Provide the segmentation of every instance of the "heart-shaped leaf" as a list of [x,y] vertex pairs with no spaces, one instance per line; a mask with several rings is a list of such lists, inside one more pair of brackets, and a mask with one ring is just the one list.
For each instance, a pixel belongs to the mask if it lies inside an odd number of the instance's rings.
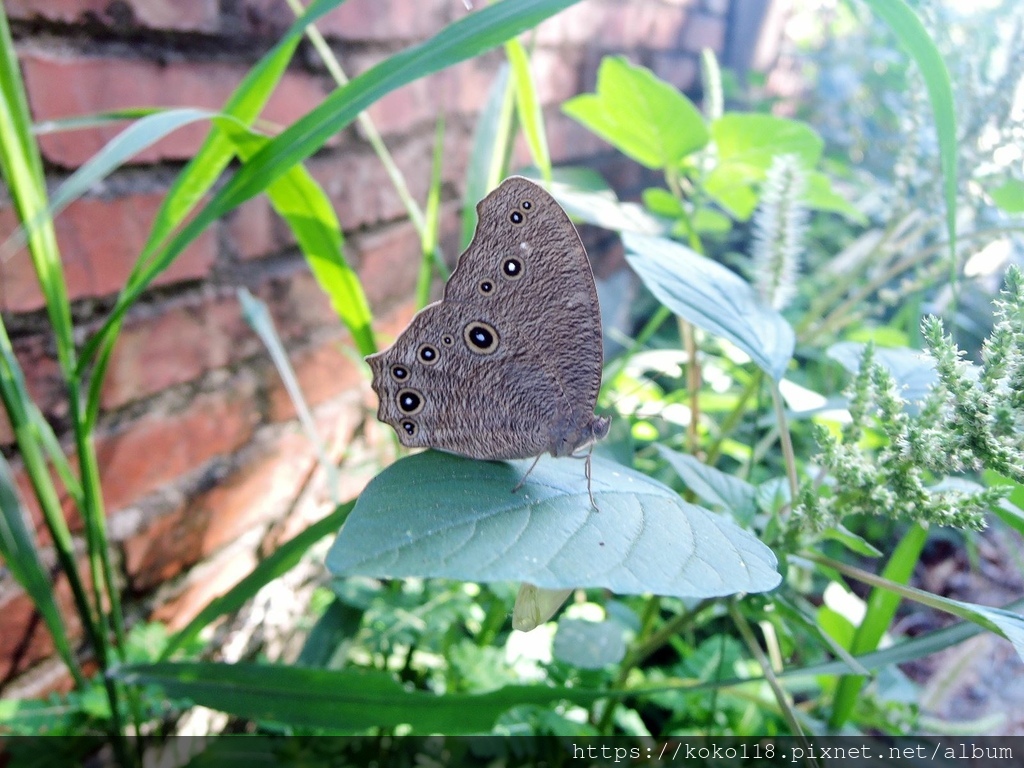
[[678,243],[661,238],[626,232],[623,237],[628,263],[658,300],[676,314],[704,330],[727,339],[749,355],[758,366],[777,381],[781,379],[792,356],[795,343],[794,333],[788,322],[776,311],[759,301],[750,285],[732,271]]
[[512,490],[530,467],[530,461],[482,462],[430,451],[401,459],[381,473],[365,488],[327,557],[327,567],[336,575],[367,575],[377,577],[437,577],[476,581],[522,581],[549,589],[600,587],[627,594],[652,593],[682,597],[707,597],[770,590],[780,582],[776,558],[768,547],[726,518],[684,501],[669,487],[615,463],[593,457],[593,492],[599,511],[590,506],[583,469],[580,462],[544,457],[515,494]]

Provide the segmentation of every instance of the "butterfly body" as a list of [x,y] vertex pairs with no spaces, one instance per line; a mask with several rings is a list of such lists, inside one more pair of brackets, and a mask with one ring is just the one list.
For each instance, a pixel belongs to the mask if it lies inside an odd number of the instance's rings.
[[442,299],[419,312],[390,348],[367,358],[379,400],[378,419],[394,427],[402,443],[410,447],[430,447],[477,459],[497,460],[531,458],[548,452],[557,457],[573,454],[607,435],[609,420],[593,413],[601,379],[602,355],[600,312],[594,280],[583,245],[568,216],[545,190],[525,179],[512,176],[477,205],[478,225],[473,239],[447,283]]

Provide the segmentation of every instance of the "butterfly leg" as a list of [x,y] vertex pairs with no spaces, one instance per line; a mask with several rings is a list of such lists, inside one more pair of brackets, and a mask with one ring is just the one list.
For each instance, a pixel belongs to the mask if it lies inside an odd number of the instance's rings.
[[512,490],[512,493],[516,493],[521,489],[541,458],[541,455],[538,455],[532,464],[527,472],[516,485]]
[[587,482],[588,494],[591,505],[595,511],[600,511],[597,505],[592,492],[592,461],[593,445],[591,445],[585,460],[585,474]]

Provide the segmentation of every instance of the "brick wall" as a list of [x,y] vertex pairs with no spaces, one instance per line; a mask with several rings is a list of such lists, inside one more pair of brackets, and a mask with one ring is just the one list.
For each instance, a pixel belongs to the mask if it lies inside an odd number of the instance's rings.
[[[294,411],[266,354],[242,318],[234,290],[243,285],[268,303],[319,426],[341,464],[344,496],[353,497],[372,474],[376,456],[392,445],[374,425],[365,372],[337,318],[265,198],[250,201],[204,233],[158,281],[125,322],[103,390],[97,447],[116,561],[132,617],[156,617],[180,628],[210,599],[236,583],[266,551],[330,509],[312,450],[294,421]],[[132,106],[218,106],[292,19],[284,0],[5,0],[36,121]],[[637,169],[559,113],[559,102],[593,87],[597,63],[607,53],[625,52],[682,89],[693,91],[702,46],[725,53],[730,0],[586,0],[540,27],[534,63],[556,164],[585,162],[597,168],[626,196],[635,196],[643,182]],[[198,148],[204,129],[190,126],[146,151],[60,215],[56,225],[77,325],[84,335],[98,326],[145,240],[152,218],[176,170]],[[383,339],[398,332],[412,314],[419,241],[377,158],[355,129],[348,129],[307,164],[329,195],[347,234],[348,253],[365,284]],[[426,197],[436,112],[446,112],[443,219],[446,253],[455,257],[456,216],[474,118],[502,56],[496,52],[407,86],[380,101],[369,111],[419,201]],[[458,0],[349,0],[320,25],[350,76],[468,12]],[[36,401],[64,439],[67,435],[67,409],[36,280],[25,252],[0,264],[0,307]],[[0,569],[0,686],[7,695],[31,695],[68,686],[43,626],[7,572]],[[316,105],[332,87],[313,50],[303,48],[263,115],[269,121],[285,125]],[[117,132],[105,128],[44,135],[40,140],[49,175],[56,185]],[[12,462],[41,540],[48,539],[18,460],[7,420],[0,411],[0,447]],[[0,241],[15,226],[13,212],[0,206]],[[57,584],[63,603],[70,603],[65,584]],[[68,511],[73,532],[82,528]]]

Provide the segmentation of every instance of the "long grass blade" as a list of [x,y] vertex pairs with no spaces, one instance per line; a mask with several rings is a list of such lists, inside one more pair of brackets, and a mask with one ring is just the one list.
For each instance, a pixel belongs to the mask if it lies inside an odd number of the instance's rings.
[[506,42],[505,49],[510,64],[515,86],[517,112],[534,164],[540,171],[545,182],[550,185],[551,181],[551,162],[547,144],[542,107],[536,88],[530,66],[529,57],[523,44],[517,39]]
[[471,240],[477,224],[475,204],[495,188],[504,176],[513,136],[515,120],[515,89],[507,63],[502,65],[490,87],[485,105],[478,118],[473,137],[473,142],[465,179],[465,189],[460,246],[464,250]]
[[24,511],[17,494],[13,475],[5,458],[0,454],[0,553],[8,569],[29,596],[47,627],[53,640],[55,649],[79,686],[85,685],[85,678],[74,654],[54,597],[53,588],[38,554],[38,547],[30,530],[25,523]]
[[331,497],[335,504],[340,504],[338,470],[329,459],[326,447],[319,434],[292,367],[266,304],[253,296],[248,290],[241,288],[237,292],[244,318],[255,331],[267,349],[297,412],[300,422],[315,450],[320,464],[326,474]]
[[946,226],[948,235],[952,285],[956,286],[956,244],[957,174],[956,111],[950,76],[941,54],[914,10],[903,0],[865,0],[874,13],[888,25],[906,51],[916,62],[924,80],[931,104],[939,146],[940,163],[943,177],[943,189],[946,206]]

